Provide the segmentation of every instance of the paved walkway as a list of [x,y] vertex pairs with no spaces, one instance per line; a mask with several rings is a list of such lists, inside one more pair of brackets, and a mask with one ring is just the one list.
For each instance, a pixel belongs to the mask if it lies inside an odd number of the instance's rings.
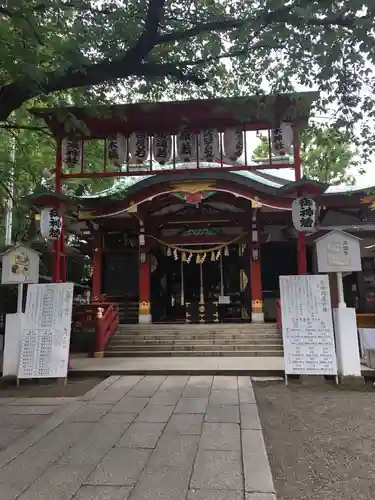
[[123,376],[111,376],[81,398],[71,400],[50,398],[16,399],[0,399],[0,500],[250,500],[275,500],[273,483],[266,454],[250,377],[198,376]]

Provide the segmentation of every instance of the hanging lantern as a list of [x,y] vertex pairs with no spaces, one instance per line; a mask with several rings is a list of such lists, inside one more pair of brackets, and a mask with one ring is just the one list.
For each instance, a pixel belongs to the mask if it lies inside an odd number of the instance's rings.
[[169,161],[171,157],[172,151],[172,139],[171,135],[164,133],[159,133],[154,136],[153,141],[153,154],[155,161],[163,165]]
[[276,128],[271,131],[271,144],[273,153],[277,156],[284,156],[291,153],[293,142],[293,130],[290,124],[286,123],[281,123],[280,127]]
[[292,204],[292,218],[293,224],[296,230],[302,232],[315,232],[317,229],[318,212],[318,208],[316,203],[313,199],[306,197],[302,197],[294,200]]
[[200,264],[201,263],[201,259],[200,254],[197,254],[196,261],[197,264]]
[[217,160],[220,155],[219,135],[216,129],[209,128],[203,129],[200,133],[200,160],[210,162]]
[[40,231],[42,236],[47,239],[54,240],[59,238],[61,234],[62,226],[62,219],[58,212],[56,208],[51,207],[47,208],[47,207],[42,209],[40,216]]
[[241,129],[237,128],[232,128],[225,130],[223,139],[225,155],[231,160],[235,161],[242,155],[244,146],[244,142],[243,133]]
[[70,166],[76,165],[81,163],[83,159],[83,141],[76,138],[65,138],[62,142],[62,155],[63,163]]
[[224,251],[224,256],[227,257],[229,256],[229,250],[227,246],[225,246]]
[[139,164],[143,163],[147,160],[149,151],[149,139],[147,133],[138,131],[131,134],[129,141],[129,147],[131,158],[134,161]]
[[170,257],[171,255],[171,248],[169,247],[167,247],[167,256]]
[[113,164],[119,167],[125,163],[127,156],[127,139],[123,135],[118,133],[116,136],[109,137],[107,140],[107,156],[109,160],[113,162]]
[[211,262],[214,262],[216,259],[215,253],[213,250],[211,253]]
[[184,162],[189,162],[195,160],[197,156],[197,142],[196,135],[190,130],[186,127],[184,127],[177,136],[177,153],[179,158]]

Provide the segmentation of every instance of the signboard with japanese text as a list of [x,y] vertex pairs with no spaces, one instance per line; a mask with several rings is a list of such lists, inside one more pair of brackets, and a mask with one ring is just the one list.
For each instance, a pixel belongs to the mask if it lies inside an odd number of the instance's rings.
[[57,283],[55,284],[46,284],[30,285],[28,289],[22,339],[21,352],[18,373],[18,378],[65,378],[67,375],[69,355],[73,294],[73,283]]
[[354,272],[362,270],[360,243],[360,239],[346,232],[338,230],[334,230],[316,240],[316,245],[318,272],[326,273],[329,272]]
[[328,275],[297,275],[295,276],[280,276],[280,290],[285,369],[285,374],[312,375],[337,375],[337,366],[329,286]]
[[318,211],[316,203],[313,199],[306,197],[302,197],[294,200],[292,204],[292,216],[293,224],[296,230],[302,232],[312,232],[316,231],[317,227],[317,223]]

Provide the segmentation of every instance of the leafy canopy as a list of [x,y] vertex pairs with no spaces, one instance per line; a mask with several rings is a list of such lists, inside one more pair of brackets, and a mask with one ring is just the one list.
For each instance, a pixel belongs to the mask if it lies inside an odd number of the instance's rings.
[[[354,185],[356,181],[353,171],[357,171],[359,175],[365,172],[359,167],[357,150],[349,143],[346,141],[346,137],[333,127],[321,127],[316,125],[312,125],[300,133],[302,169],[304,177],[331,185]],[[269,153],[268,143],[268,139],[262,138],[262,142],[255,150],[253,154],[254,158],[267,158]]]
[[267,92],[291,91],[298,85],[317,88],[322,91],[322,110],[334,106],[338,125],[353,124],[366,117],[361,134],[372,147],[370,119],[374,118],[375,111],[372,94],[375,89],[374,67],[375,61],[375,1],[354,0],[157,0],[13,0],[0,4],[0,41],[2,49],[2,63],[0,69],[0,120],[6,121],[12,112],[31,99],[70,89],[82,88],[86,91],[77,97],[84,101],[120,98],[132,99],[141,97],[151,99],[197,96],[204,97]]

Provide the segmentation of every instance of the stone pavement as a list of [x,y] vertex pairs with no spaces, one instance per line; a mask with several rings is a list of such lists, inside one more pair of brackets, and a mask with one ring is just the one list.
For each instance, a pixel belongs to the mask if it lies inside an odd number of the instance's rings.
[[0,500],[264,500],[275,500],[273,482],[266,453],[250,377],[198,376],[111,376],[80,398],[68,400],[61,398],[0,399]]

